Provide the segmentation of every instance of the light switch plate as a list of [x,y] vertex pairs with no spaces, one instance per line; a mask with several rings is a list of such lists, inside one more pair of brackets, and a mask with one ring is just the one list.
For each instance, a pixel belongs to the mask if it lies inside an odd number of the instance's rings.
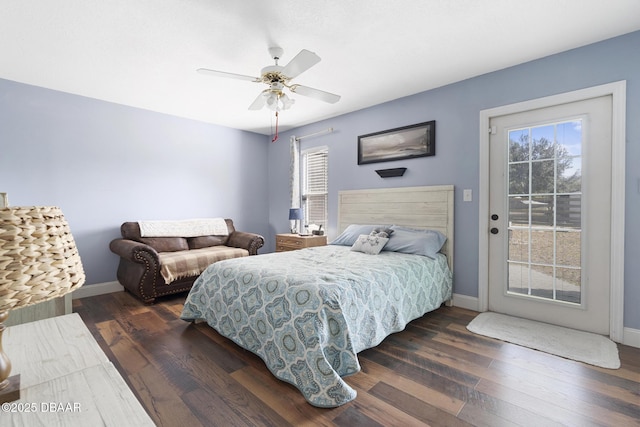
[[470,189],[464,189],[463,192],[463,201],[469,202],[472,201],[472,190]]

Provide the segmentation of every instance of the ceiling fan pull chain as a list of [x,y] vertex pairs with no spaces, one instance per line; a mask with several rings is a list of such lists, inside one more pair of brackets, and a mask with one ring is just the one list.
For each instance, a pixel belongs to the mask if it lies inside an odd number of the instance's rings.
[[273,143],[273,142],[277,141],[278,137],[278,120],[279,118],[278,111],[275,112],[276,120],[276,124],[275,135],[272,140],[271,142]]

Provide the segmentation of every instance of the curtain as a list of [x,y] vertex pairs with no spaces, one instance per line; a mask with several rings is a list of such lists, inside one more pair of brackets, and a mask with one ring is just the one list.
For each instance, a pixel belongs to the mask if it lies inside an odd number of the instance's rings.
[[290,208],[300,208],[300,142],[295,136],[291,136],[290,139]]

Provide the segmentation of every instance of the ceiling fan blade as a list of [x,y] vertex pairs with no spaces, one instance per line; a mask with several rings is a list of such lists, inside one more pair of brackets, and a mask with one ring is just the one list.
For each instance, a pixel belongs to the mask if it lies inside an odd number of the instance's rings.
[[294,78],[314,65],[318,63],[321,59],[318,55],[313,52],[303,49],[284,67],[282,73],[290,79]]
[[339,101],[341,97],[335,94],[301,85],[294,85],[290,87],[291,92],[323,101],[331,104],[335,103]]
[[264,90],[266,91],[262,91],[249,107],[249,110],[259,110],[263,108],[265,106],[267,98],[268,93],[267,95],[268,90]]
[[206,75],[221,77],[237,79],[248,81],[256,82],[260,82],[261,80],[260,78],[256,77],[237,74],[214,70],[207,69],[203,68],[200,68],[196,71],[201,74]]

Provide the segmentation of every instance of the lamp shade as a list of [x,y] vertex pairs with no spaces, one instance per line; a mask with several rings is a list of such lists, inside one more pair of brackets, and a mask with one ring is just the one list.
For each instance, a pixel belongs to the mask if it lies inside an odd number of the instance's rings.
[[302,218],[302,209],[298,208],[291,208],[289,211],[289,220],[301,220]]
[[58,207],[33,207],[12,207],[0,209],[0,312],[31,305],[64,295],[82,286],[85,280],[85,275],[77,248],[66,219]]

